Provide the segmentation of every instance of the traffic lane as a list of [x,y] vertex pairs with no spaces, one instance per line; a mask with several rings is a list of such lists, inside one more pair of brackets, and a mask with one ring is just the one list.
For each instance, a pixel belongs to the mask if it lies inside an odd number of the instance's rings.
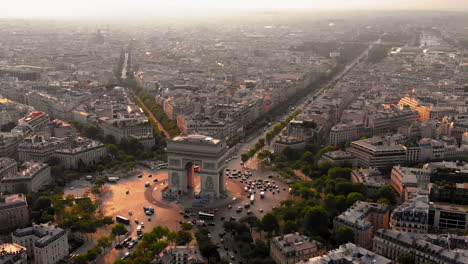
[[[142,169],[140,174],[144,175],[140,179],[136,176],[122,180],[117,184],[110,185],[110,191],[108,197],[103,197],[103,201],[102,205],[105,215],[111,215],[115,220],[115,216],[121,215],[131,220],[131,224],[126,227],[131,231],[131,237],[137,238],[135,218],[144,223],[145,227],[142,231],[149,231],[159,224],[167,227],[172,230],[177,230],[179,226],[179,221],[183,218],[178,213],[177,208],[167,208],[159,207],[147,201],[145,195],[147,189],[151,188],[159,191],[164,188],[165,184],[160,185],[167,180],[167,173],[163,171],[158,171]],[[102,263],[113,263],[124,255],[129,250],[125,249],[114,249],[103,258]],[[155,208],[155,214],[151,217],[151,221],[148,221],[148,217],[143,210],[143,206],[150,206]],[[144,187],[147,181],[151,183],[151,187]],[[157,183],[152,183],[155,178],[159,179]],[[132,211],[132,216],[129,215],[129,211]],[[129,194],[125,194],[128,189]],[[152,177],[148,177],[151,173]]]

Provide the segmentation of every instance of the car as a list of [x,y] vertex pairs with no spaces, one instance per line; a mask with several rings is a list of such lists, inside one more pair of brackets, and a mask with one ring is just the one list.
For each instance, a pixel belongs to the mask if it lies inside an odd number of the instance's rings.
[[154,175],[150,174],[149,173],[148,177],[152,177]]
[[126,194],[129,194],[129,190],[126,190]]
[[251,212],[253,211],[249,210],[247,211],[247,215],[249,215],[253,213]]
[[224,239],[222,237],[220,240],[220,243],[224,243]]
[[213,222],[208,223],[209,226],[215,226],[215,223]]
[[146,209],[145,214],[148,216],[152,215],[152,214],[148,209],[147,211]]
[[230,255],[229,253],[229,256],[233,261],[235,258],[234,254],[231,253]]
[[226,220],[225,219],[225,217],[223,216],[219,219],[222,221]]
[[148,217],[148,222],[151,222],[151,217]]
[[230,221],[235,221],[236,219],[236,217],[231,216],[230,219]]
[[117,243],[114,248],[116,249],[120,249],[124,246],[120,243]]
[[186,213],[183,211],[179,211],[180,216],[181,215],[184,215]]
[[158,182],[158,179],[156,178],[152,181],[154,182]]
[[268,178],[273,178],[273,175],[269,175]]
[[133,221],[137,224],[139,224],[139,220],[137,219],[136,219]]
[[138,235],[138,240],[141,240],[143,238],[143,234],[139,234],[141,235]]
[[140,222],[141,227],[144,228],[145,227],[144,222]]
[[126,252],[122,258],[123,259],[127,259],[130,255],[131,253],[130,252]]
[[132,249],[135,245],[133,242],[129,242],[127,246],[128,249]]
[[263,209],[259,209],[259,212],[262,213],[265,211]]
[[232,209],[232,205],[228,205],[228,209]]
[[131,216],[134,214],[132,213],[134,212],[130,211],[127,213]]
[[190,218],[190,215],[186,214],[185,213],[183,217],[186,218]]
[[148,187],[150,186],[150,182],[145,182],[145,185],[143,186]]
[[141,174],[140,174],[136,177],[141,178],[144,176]]

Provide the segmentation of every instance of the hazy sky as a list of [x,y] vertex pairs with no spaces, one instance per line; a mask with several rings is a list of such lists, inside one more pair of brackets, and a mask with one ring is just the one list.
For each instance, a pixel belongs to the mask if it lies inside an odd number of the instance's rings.
[[71,16],[92,16],[96,15],[113,16],[119,15],[125,13],[142,13],[146,14],[157,13],[176,13],[183,9],[193,9],[198,12],[205,9],[220,8],[227,10],[234,9],[302,9],[306,8],[315,9],[384,9],[388,8],[395,9],[449,9],[468,8],[468,0],[1,0],[0,7],[0,17],[47,17],[52,16],[56,17]]

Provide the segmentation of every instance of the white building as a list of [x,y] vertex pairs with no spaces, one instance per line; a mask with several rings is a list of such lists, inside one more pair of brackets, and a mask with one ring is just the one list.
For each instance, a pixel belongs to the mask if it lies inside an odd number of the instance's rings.
[[299,264],[328,264],[343,263],[347,263],[380,264],[389,264],[393,263],[393,261],[373,252],[366,249],[358,246],[352,243],[348,243],[343,245],[342,245],[337,249],[329,251],[325,255],[316,257],[310,259],[305,261],[297,262]]
[[192,246],[168,246],[159,254],[155,258],[151,263],[158,264],[204,264],[205,262],[203,257],[198,247]]
[[71,147],[56,150],[53,156],[59,159],[61,164],[66,168],[77,168],[81,165],[88,166],[92,166],[96,165],[99,161],[107,155],[107,150],[104,144],[97,141],[85,138],[76,138]]
[[65,257],[68,256],[69,252],[68,238],[66,230],[60,228],[55,225],[49,223],[47,224],[34,225],[30,227],[19,229],[12,233],[12,239],[14,243],[21,245],[26,248],[28,257],[34,259],[34,264],[52,264],[56,263]]
[[392,168],[390,185],[402,196],[407,197],[408,194],[406,188],[410,187],[414,188],[427,189],[430,182],[431,170],[427,169],[412,168],[408,167],[404,167],[397,165]]
[[27,226],[29,223],[29,213],[27,201],[25,196],[21,194],[5,195],[0,195],[0,233],[8,233],[14,230],[14,229]]
[[39,191],[42,187],[48,184],[52,181],[51,175],[50,168],[47,164],[40,162],[26,162],[21,166],[24,168],[15,174],[10,175],[3,178],[0,182],[0,192],[19,193],[26,193],[35,192]]
[[20,245],[13,243],[2,243],[4,244],[0,244],[0,264],[28,264],[27,259],[26,248]]
[[27,116],[18,120],[18,125],[20,126],[24,126],[29,128],[33,131],[37,132],[38,131],[42,131],[47,127],[47,123],[50,121],[49,117],[46,113],[42,112],[33,112]]
[[6,176],[14,174],[17,172],[17,162],[13,159],[6,157],[1,157],[0,160],[0,180],[4,178]]

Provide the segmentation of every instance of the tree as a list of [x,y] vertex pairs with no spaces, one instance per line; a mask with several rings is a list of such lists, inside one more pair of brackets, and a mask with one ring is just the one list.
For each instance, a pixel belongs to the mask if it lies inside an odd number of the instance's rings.
[[400,264],[415,264],[415,260],[413,256],[409,253],[404,253],[406,254],[400,255],[397,259],[397,263]]
[[102,187],[106,182],[107,181],[103,178],[98,178],[96,179],[94,184],[97,186]]
[[388,199],[391,203],[391,204],[395,204],[397,199],[397,194],[395,190],[389,185],[388,184],[384,186],[383,185],[380,189],[379,187],[379,193],[378,197],[380,198],[384,198]]
[[97,244],[98,246],[104,249],[109,247],[113,244],[112,243],[109,237],[105,236],[103,236],[98,239]]
[[104,138],[104,143],[107,144],[115,144],[117,143],[116,139],[113,135],[109,134],[106,134]]
[[192,237],[191,233],[187,231],[181,230],[182,231],[178,231],[176,234],[175,240],[178,245],[185,245],[191,242],[192,241]]
[[241,156],[242,163],[243,162],[247,162],[245,161],[249,160],[250,157],[249,156],[247,153],[243,153]]
[[347,195],[347,203],[349,206],[353,205],[357,200],[361,201],[365,200],[365,197],[360,193],[354,192],[352,192]]
[[1,132],[9,132],[17,125],[13,122],[9,122],[1,126]]
[[261,223],[262,229],[270,234],[274,231],[278,229],[279,227],[278,221],[276,217],[273,213],[266,213],[262,219]]
[[304,227],[308,232],[309,233],[313,235],[328,235],[328,227],[329,217],[328,213],[324,207],[320,206],[316,206],[312,207],[306,208],[304,216]]
[[353,230],[350,227],[344,226],[340,228],[339,228],[335,234],[334,235],[335,241],[337,245],[339,245],[344,244],[349,242],[354,243],[354,234]]
[[352,169],[348,168],[336,167],[328,170],[328,176],[333,179],[340,178],[350,179],[350,177]]
[[283,232],[286,234],[292,233],[298,231],[299,227],[297,223],[298,222],[290,221],[292,220],[287,220],[284,225],[283,228]]
[[119,148],[114,144],[107,144],[106,147],[108,153],[114,157],[116,157],[119,151]]
[[83,135],[86,137],[94,139],[98,139],[99,137],[100,132],[98,128],[93,125],[88,125],[83,128]]
[[87,256],[86,254],[81,254],[83,255],[78,255],[74,257],[73,258],[73,263],[76,264],[84,264],[88,263]]
[[188,222],[185,222],[181,224],[181,226],[182,230],[183,230],[187,231],[192,229],[193,225],[192,224]]
[[112,228],[111,233],[112,235],[116,236],[125,235],[128,231],[124,224],[117,224]]

